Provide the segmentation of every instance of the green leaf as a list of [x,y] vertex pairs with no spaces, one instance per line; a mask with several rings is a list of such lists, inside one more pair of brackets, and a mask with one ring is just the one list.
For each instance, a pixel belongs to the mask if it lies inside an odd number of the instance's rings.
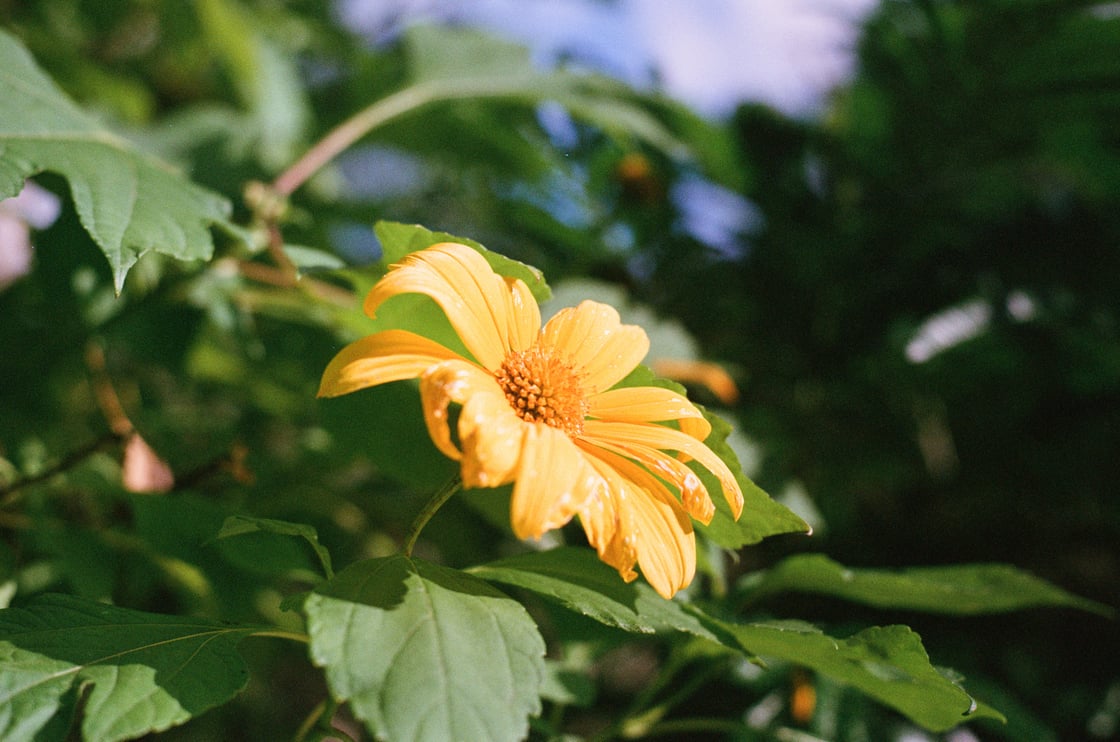
[[1114,613],[1109,607],[1075,595],[1010,565],[1000,564],[979,564],[913,568],[898,570],[874,569],[850,569],[822,555],[808,554],[790,557],[767,571],[748,576],[741,585],[749,600],[785,590],[828,595],[881,608],[913,610],[937,613],[969,615],[1006,612],[1039,606],[1066,606],[1107,615]]
[[744,508],[738,521],[733,518],[730,507],[721,495],[718,480],[705,469],[697,464],[692,465],[707,487],[716,506],[716,513],[708,526],[697,524],[697,531],[726,549],[735,549],[759,542],[769,536],[788,533],[810,533],[811,529],[802,519],[786,507],[773,499],[744,474],[737,455],[726,441],[732,429],[729,423],[707,410],[701,409],[713,430],[705,441],[706,445],[729,466],[744,494]]
[[561,547],[547,551],[526,553],[473,568],[469,572],[483,579],[526,589],[609,626],[637,633],[682,631],[713,640],[718,639],[678,602],[664,599],[642,580],[625,583],[617,571],[599,560],[597,554],[590,548]]
[[282,248],[285,254],[301,274],[329,270],[338,270],[346,267],[345,262],[334,254],[321,250],[304,246],[285,244]]
[[[737,455],[726,441],[732,430],[731,425],[720,417],[698,405],[706,419],[713,428],[704,443],[727,464],[739,485],[744,497],[744,507],[740,518],[736,522],[724,497],[718,479],[697,462],[690,465],[704,483],[716,506],[716,512],[711,522],[706,526],[696,523],[697,531],[723,548],[736,549],[759,542],[769,536],[787,533],[808,533],[812,530],[802,519],[783,505],[773,500],[744,473]],[[652,386],[668,388],[685,395],[686,391],[679,383],[658,376],[646,366],[640,365],[617,385],[617,387]]]
[[84,740],[120,740],[167,729],[233,697],[244,687],[249,673],[235,646],[257,629],[200,619],[133,611],[63,595],[44,595],[21,607],[0,611],[0,736],[8,742],[34,739],[37,732],[68,705],[69,692],[90,685],[81,727]]
[[226,225],[231,206],[226,199],[196,185],[107,130],[73,104],[36,65],[32,58],[16,39],[0,29],[0,129],[0,199],[18,194],[27,178],[44,171],[58,172],[68,180],[79,219],[110,263],[118,294],[128,271],[149,249],[182,260],[210,259],[214,247],[209,225]]
[[539,690],[544,676],[544,644],[535,625],[523,607],[476,577],[400,555],[352,564],[309,596],[305,602],[312,660],[324,668],[333,695],[340,701],[348,700],[353,711],[376,736],[404,742],[426,740],[517,740],[528,734],[528,717],[540,712]]
[[1001,714],[978,703],[951,678],[931,664],[918,635],[906,626],[872,627],[845,639],[833,638],[802,622],[734,624],[703,618],[713,629],[722,628],[742,650],[761,659],[774,658],[811,668],[839,683],[851,686],[904,714],[916,723],[932,731],[944,731],[970,719],[985,717],[1003,719]]
[[496,273],[525,282],[538,302],[547,301],[551,293],[542,273],[533,267],[489,250],[476,241],[442,232],[429,230],[419,225],[411,225],[386,221],[380,221],[375,224],[374,230],[383,250],[382,263],[386,265],[397,262],[410,253],[444,242],[454,242],[466,245],[478,251],[487,261]]
[[217,540],[252,533],[266,533],[303,538],[310,546],[319,560],[327,580],[334,576],[329,551],[319,543],[317,531],[310,525],[271,519],[239,515],[227,517],[215,538]]

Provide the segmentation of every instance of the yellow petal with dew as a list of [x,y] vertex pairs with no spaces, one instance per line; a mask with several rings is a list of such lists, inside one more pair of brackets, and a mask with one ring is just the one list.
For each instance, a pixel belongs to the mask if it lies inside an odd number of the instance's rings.
[[632,518],[626,507],[635,487],[623,479],[616,470],[581,445],[589,464],[602,480],[603,485],[597,492],[597,497],[592,498],[579,510],[580,521],[589,542],[596,549],[600,559],[607,564],[615,568],[626,582],[633,581],[638,576],[634,569],[638,559],[635,541],[635,530],[631,524]]
[[554,348],[578,369],[582,375],[582,383],[586,394],[593,394],[608,389],[629,374],[642,360],[648,351],[649,339],[640,327],[621,324],[618,312],[611,306],[591,301],[584,301],[576,307],[563,309],[550,319],[543,328],[541,342]]
[[[695,537],[690,520],[674,497],[662,486],[632,463],[602,450],[592,451],[585,448],[589,462],[607,479],[618,516],[616,533],[609,543],[597,545],[601,559],[617,569],[626,582],[634,579],[633,565],[637,564],[648,582],[662,597],[669,599],[679,590],[691,583],[695,573],[696,555]],[[650,488],[643,487],[643,483],[651,484]]]
[[599,479],[587,464],[583,455],[565,433],[544,423],[521,423],[525,429],[521,460],[511,499],[511,523],[514,533],[521,538],[538,538],[547,531],[561,527],[569,521],[599,487]]
[[603,420],[623,422],[652,422],[679,421],[682,431],[702,441],[710,434],[711,427],[700,411],[685,397],[669,389],[657,387],[629,387],[609,390],[593,396],[589,400],[589,416]]
[[392,268],[373,288],[364,301],[364,311],[372,317],[383,302],[396,295],[417,293],[429,296],[441,307],[463,343],[479,363],[489,369],[496,369],[510,348],[508,336],[510,324],[510,289],[505,280],[493,271],[481,254],[468,246],[452,243],[442,243],[410,254]]
[[418,377],[429,367],[446,359],[459,358],[458,354],[427,338],[402,330],[388,330],[363,338],[348,345],[331,360],[323,374],[318,393],[318,397],[332,397],[388,382]]
[[420,376],[420,391],[425,420],[431,438],[439,450],[453,460],[461,460],[462,453],[452,439],[449,422],[449,407],[451,403],[462,404],[477,393],[499,393],[492,375],[470,362],[456,357],[431,366]]
[[623,457],[599,449],[593,453],[618,472],[622,477],[640,488],[635,497],[630,497],[627,501],[633,516],[630,521],[636,530],[635,544],[638,564],[647,581],[665,598],[670,598],[679,590],[690,584],[695,574],[696,562],[696,549],[694,532],[689,518],[673,495],[654,477],[641,467]]
[[694,459],[716,476],[720,483],[725,497],[736,519],[740,516],[743,506],[743,497],[741,489],[727,465],[705,445],[686,433],[658,425],[587,420],[584,425],[583,437],[593,443],[612,445],[625,452],[630,453],[636,458],[641,458],[643,449],[674,450]]
[[[646,468],[638,470],[658,481],[650,472],[657,475],[674,486],[680,493],[680,502],[686,512],[692,517],[706,525],[710,523],[715,513],[715,506],[707,489],[698,475],[683,462],[664,451],[631,443],[624,446],[608,443],[602,440],[596,440],[592,443],[599,449],[636,460]],[[649,486],[644,480],[639,482],[643,486]]]
[[513,481],[522,455],[523,441],[527,425],[512,409],[504,396],[496,388],[492,391],[476,391],[463,405],[458,422],[459,439],[462,450],[461,474],[464,485],[469,488],[496,487]]
[[593,464],[600,463],[587,454],[582,443],[577,439],[573,439],[583,458],[587,479],[588,496],[582,502],[577,512],[583,529],[590,544],[598,549],[602,560],[621,570],[627,581],[637,576],[630,569],[630,576],[626,577],[624,569],[616,564],[625,562],[625,569],[629,569],[635,563],[633,559],[627,562],[625,555],[617,556],[612,560],[604,557],[604,550],[608,544],[612,543],[618,530],[619,516],[616,499],[612,497],[608,481]]

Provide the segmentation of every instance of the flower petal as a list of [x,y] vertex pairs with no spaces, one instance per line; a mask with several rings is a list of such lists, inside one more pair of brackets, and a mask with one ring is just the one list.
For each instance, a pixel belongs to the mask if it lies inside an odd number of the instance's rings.
[[608,389],[627,375],[638,365],[648,352],[649,339],[640,327],[621,324],[618,312],[611,306],[591,301],[584,301],[576,307],[563,309],[547,322],[542,332],[541,344],[553,346],[584,374],[583,383],[586,393],[593,394]]
[[[609,482],[612,495],[616,498],[619,521],[618,531],[606,550],[600,549],[601,558],[619,570],[624,579],[632,579],[632,566],[636,561],[646,579],[662,597],[668,599],[691,582],[695,574],[696,558],[695,536],[689,519],[673,496],[651,476],[636,465],[607,451],[584,449],[590,462]],[[621,559],[619,565],[612,561],[616,553]],[[642,483],[653,485],[647,489]]]
[[539,538],[545,532],[565,525],[603,485],[568,435],[558,429],[542,423],[522,423],[525,428],[520,465],[511,500],[511,523],[514,533],[520,538]]
[[442,243],[408,255],[391,269],[371,290],[364,302],[364,311],[372,317],[383,302],[397,294],[418,293],[431,297],[443,310],[462,341],[480,364],[489,369],[496,369],[510,349],[509,334],[512,321],[509,315],[515,300],[510,298],[511,288],[504,278],[495,273],[479,252],[467,246],[454,243]]
[[726,464],[705,445],[686,433],[659,425],[589,420],[584,422],[583,438],[595,444],[600,443],[617,448],[638,459],[643,459],[643,449],[656,449],[677,451],[695,459],[719,479],[725,497],[736,519],[740,516],[743,506],[743,497],[740,487]]
[[710,434],[711,427],[700,411],[685,397],[669,389],[658,387],[629,387],[609,390],[589,398],[589,416],[599,419],[622,422],[660,422],[675,420],[681,422],[681,430],[702,441]]
[[541,328],[541,317],[539,307],[528,286],[522,280],[505,277],[505,281],[509,290],[507,315],[509,323],[507,334],[509,350],[522,351],[527,349],[537,342]]
[[425,419],[432,441],[445,455],[454,460],[461,460],[462,453],[452,440],[449,425],[448,408],[451,403],[463,404],[474,395],[480,393],[500,393],[494,377],[483,369],[463,359],[454,358],[433,365],[426,369],[420,378],[420,390]]
[[[600,450],[609,451],[622,456],[635,459],[647,468],[636,467],[637,471],[660,485],[660,481],[649,473],[653,472],[680,490],[680,502],[684,509],[690,516],[706,525],[710,523],[715,513],[715,506],[703,482],[697,474],[684,463],[668,453],[651,447],[632,444],[621,446],[610,444],[601,440],[585,441],[585,445],[593,445]],[[650,483],[636,475],[632,479],[647,488],[652,488]]]
[[456,353],[433,341],[410,332],[399,330],[388,330],[365,337],[346,346],[330,362],[324,372],[318,393],[318,397],[332,397],[388,382],[418,377],[429,367],[444,360],[460,357]]
[[589,542],[596,549],[601,560],[616,569],[627,583],[638,577],[633,568],[637,561],[637,550],[634,541],[634,528],[623,526],[622,521],[630,516],[624,511],[623,506],[627,499],[626,491],[631,488],[618,473],[601,459],[592,455],[581,445],[587,462],[600,478],[602,483],[595,496],[589,499],[579,511],[580,521]]
[[636,541],[639,567],[644,577],[663,598],[670,599],[679,590],[689,585],[694,577],[696,564],[696,550],[695,537],[690,520],[673,498],[664,499],[659,494],[643,490],[631,503],[634,515],[633,522],[638,534]]
[[515,413],[504,396],[496,389],[490,392],[478,390],[464,404],[458,420],[458,431],[463,453],[461,475],[464,485],[469,488],[486,487],[496,487],[513,481],[522,454],[526,423]]

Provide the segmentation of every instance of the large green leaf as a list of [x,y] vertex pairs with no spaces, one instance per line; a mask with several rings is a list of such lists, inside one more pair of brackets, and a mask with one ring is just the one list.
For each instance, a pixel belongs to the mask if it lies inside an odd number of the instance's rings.
[[588,549],[565,548],[513,557],[472,569],[472,573],[482,578],[527,589],[608,625],[638,632],[679,630],[718,641],[755,657],[780,659],[809,667],[841,683],[850,685],[909,716],[914,721],[932,730],[948,729],[970,717],[988,716],[999,718],[999,714],[978,704],[952,679],[932,666],[917,634],[902,625],[868,629],[844,640],[833,638],[801,622],[736,624],[715,620],[693,606],[662,599],[642,582],[624,583]]
[[0,29],[0,137],[0,199],[18,194],[25,179],[44,170],[59,173],[69,181],[72,196],[80,221],[109,260],[118,293],[128,271],[149,249],[182,260],[209,259],[214,247],[209,225],[225,225],[231,208],[227,200],[196,185],[107,130],[71,102],[38,67],[22,45],[12,36]]
[[780,659],[810,668],[840,683],[851,686],[893,708],[929,730],[940,731],[949,729],[971,718],[1003,718],[1001,714],[977,702],[952,678],[932,665],[918,635],[906,626],[872,627],[845,639],[833,638],[802,622],[733,624],[705,618],[705,622],[723,629],[740,648],[755,657]]
[[257,629],[194,618],[138,612],[62,595],[44,595],[22,607],[0,610],[0,737],[8,742],[32,739],[60,711],[70,715],[78,693],[89,686],[81,727],[83,739],[105,741],[126,739],[169,728],[233,697],[246,684],[248,673],[235,645]]
[[415,559],[398,556],[355,563],[310,595],[305,603],[313,662],[324,667],[332,693],[338,700],[348,700],[355,714],[379,737],[405,742],[427,740],[517,740],[528,734],[528,717],[540,711],[539,690],[545,673],[543,657],[545,646],[532,620],[522,606],[475,577]]
[[898,570],[848,568],[822,555],[806,554],[788,558],[769,570],[748,576],[741,585],[750,600],[784,590],[828,595],[882,608],[902,609],[951,614],[974,614],[997,613],[1042,606],[1067,606],[1109,615],[1112,609],[1093,601],[1077,596],[1012,566],[1001,564],[977,564],[913,568]]
[[471,573],[486,580],[518,587],[531,591],[602,623],[632,632],[684,631],[709,639],[717,638],[678,602],[662,598],[644,581],[624,582],[616,570],[601,562],[595,552],[588,548],[562,547],[547,551],[526,553],[470,569]]

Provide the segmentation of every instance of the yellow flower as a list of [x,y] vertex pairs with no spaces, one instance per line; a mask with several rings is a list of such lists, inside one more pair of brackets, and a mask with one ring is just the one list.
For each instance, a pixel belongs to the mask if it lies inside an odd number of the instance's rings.
[[[743,496],[729,468],[703,443],[711,427],[687,398],[660,387],[612,388],[643,360],[650,342],[641,328],[622,324],[614,308],[591,301],[560,311],[542,327],[538,305],[524,282],[496,274],[477,250],[447,242],[408,255],[374,286],[363,305],[371,318],[384,301],[403,293],[425,294],[439,304],[472,358],[467,358],[428,338],[403,330],[384,330],[348,345],[328,364],[318,396],[335,396],[395,380],[419,378],[423,411],[431,439],[444,454],[460,463],[464,487],[495,487],[512,482],[511,525],[518,538],[535,538],[578,517],[591,545],[627,582],[636,578],[635,565],[659,594],[668,598],[692,581],[697,550],[690,517],[707,524],[716,509],[701,479],[683,462],[694,459],[716,476],[736,518],[742,510]],[[453,434],[448,411],[452,403],[460,407]]]

